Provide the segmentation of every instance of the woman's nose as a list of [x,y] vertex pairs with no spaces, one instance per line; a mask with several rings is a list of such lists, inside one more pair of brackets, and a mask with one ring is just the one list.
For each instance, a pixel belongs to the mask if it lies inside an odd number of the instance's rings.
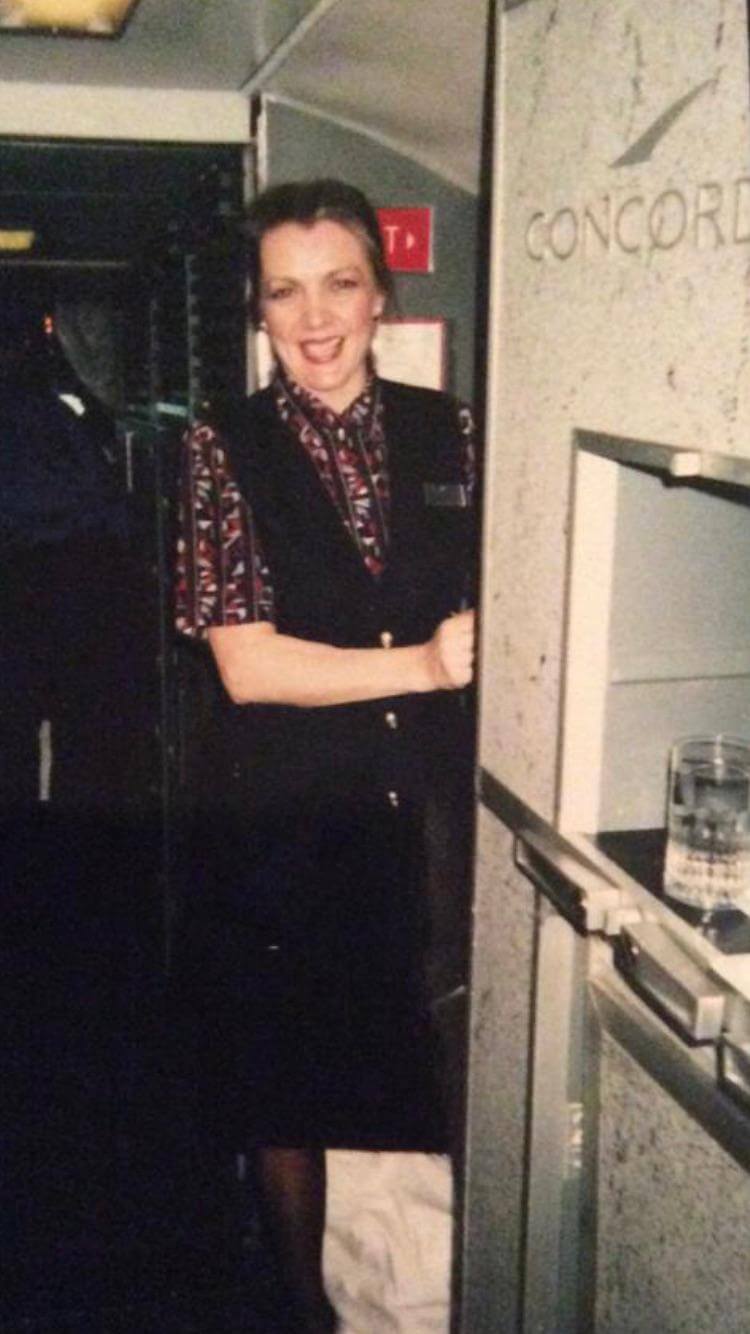
[[324,294],[310,293],[306,298],[302,312],[304,324],[310,328],[318,328],[325,324],[328,318],[328,307]]

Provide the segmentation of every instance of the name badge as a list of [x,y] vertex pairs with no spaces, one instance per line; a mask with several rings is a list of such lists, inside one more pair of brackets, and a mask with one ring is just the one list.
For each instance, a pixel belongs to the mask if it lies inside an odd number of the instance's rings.
[[469,493],[466,485],[457,483],[440,484],[436,483],[423,483],[423,490],[425,505],[433,507],[467,508],[469,504]]

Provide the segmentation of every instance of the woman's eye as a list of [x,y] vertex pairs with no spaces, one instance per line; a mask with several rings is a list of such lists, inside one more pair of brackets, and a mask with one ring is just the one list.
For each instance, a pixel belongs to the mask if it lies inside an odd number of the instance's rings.
[[359,285],[357,278],[350,276],[338,276],[333,281],[334,290],[347,290],[355,288]]
[[266,294],[266,298],[272,301],[281,300],[291,295],[293,289],[289,286],[281,286],[279,287],[269,289]]

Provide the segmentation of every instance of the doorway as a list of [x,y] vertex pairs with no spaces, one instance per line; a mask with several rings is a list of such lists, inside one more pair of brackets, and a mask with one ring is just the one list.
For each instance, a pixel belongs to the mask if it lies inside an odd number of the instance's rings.
[[189,748],[181,721],[206,685],[196,664],[181,655],[171,630],[172,517],[177,447],[186,420],[200,400],[245,388],[244,294],[237,226],[243,204],[246,153],[238,147],[0,141],[0,229],[33,233],[29,250],[0,250],[0,303],[7,343],[25,358],[28,370],[5,377],[4,528],[0,534],[4,653],[0,662],[0,761],[3,766],[1,884],[6,928],[2,945],[4,1125],[8,1144],[2,1213],[14,1221],[4,1238],[2,1291],[20,1328],[46,1328],[77,1306],[88,1311],[106,1299],[107,1275],[128,1269],[132,1255],[156,1257],[184,1243],[190,1128],[177,1117],[177,1100],[162,1049],[182,803],[189,779]]

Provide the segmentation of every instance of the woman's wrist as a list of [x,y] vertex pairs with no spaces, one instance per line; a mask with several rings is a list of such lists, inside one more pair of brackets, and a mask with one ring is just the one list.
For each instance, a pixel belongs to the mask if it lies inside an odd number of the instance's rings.
[[409,679],[407,689],[407,693],[427,693],[442,688],[436,677],[434,655],[430,641],[401,650],[408,656]]

